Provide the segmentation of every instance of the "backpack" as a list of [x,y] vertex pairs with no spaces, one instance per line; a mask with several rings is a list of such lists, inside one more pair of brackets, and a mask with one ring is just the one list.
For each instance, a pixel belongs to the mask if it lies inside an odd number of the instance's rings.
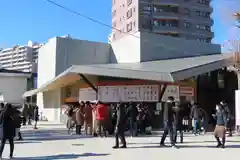
[[73,114],[73,108],[71,108],[68,112],[68,114],[67,114],[70,118]]

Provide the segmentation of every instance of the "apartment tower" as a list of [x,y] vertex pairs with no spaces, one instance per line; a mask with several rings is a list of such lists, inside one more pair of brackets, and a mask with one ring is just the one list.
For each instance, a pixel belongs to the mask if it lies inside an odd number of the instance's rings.
[[37,69],[38,53],[39,48],[43,45],[42,44],[34,43],[31,40],[30,42],[29,40],[28,45],[24,45],[22,46],[16,45],[11,48],[3,49],[0,52],[0,63],[1,67],[10,70],[16,70],[20,71],[33,73],[37,73]]
[[138,31],[154,33],[167,36],[178,37],[187,39],[192,40],[197,40],[201,42],[210,43],[215,34],[211,30],[211,26],[213,25],[213,21],[211,18],[211,13],[214,11],[210,4],[210,0],[112,0],[112,27],[117,29],[112,29],[111,41],[114,41],[130,33],[130,34]]

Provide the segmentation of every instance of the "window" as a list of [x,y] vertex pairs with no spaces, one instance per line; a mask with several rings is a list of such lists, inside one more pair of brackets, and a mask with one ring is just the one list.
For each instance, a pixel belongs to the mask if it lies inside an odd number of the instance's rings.
[[210,0],[198,0],[197,3],[202,4],[209,5],[210,4]]
[[197,38],[196,40],[200,42],[204,42],[205,39],[203,38]]
[[169,27],[178,27],[178,23],[179,24],[177,20],[155,20],[154,19],[153,24],[156,28],[158,26]]
[[115,29],[116,26],[116,22],[113,22],[112,25]]
[[209,18],[210,16],[210,12],[196,11],[196,16],[205,17]]
[[184,27],[186,28],[190,28],[191,26],[192,25],[188,22],[184,22]]
[[132,29],[132,23],[131,21],[128,25],[127,23],[127,32],[130,32]]
[[155,19],[153,23],[155,27],[159,26],[159,24],[157,20],[156,21]]
[[148,19],[142,18],[144,19],[141,23],[141,27],[144,29],[151,29],[152,25],[152,24],[151,20],[146,20]]
[[127,4],[128,6],[132,4],[132,0],[127,0]]
[[199,37],[201,38],[196,38],[197,41],[207,43],[211,43],[211,39],[213,38],[205,38]]
[[129,9],[127,13],[127,17],[128,19],[132,17],[132,9],[133,8]]
[[154,8],[154,12],[167,12],[178,13],[179,12],[179,8],[175,6],[169,6],[171,5],[164,6],[160,6],[156,5]]
[[116,1],[117,0],[112,0],[112,5],[115,5]]
[[198,24],[197,23],[196,28],[200,30],[204,30],[210,32],[211,31],[211,27],[207,25],[202,25]]
[[190,15],[190,10],[188,8],[184,8],[183,13],[185,15],[191,16]]
[[115,9],[112,13],[112,17],[115,17],[116,15],[116,11]]
[[208,43],[211,43],[212,38],[206,38],[206,42]]

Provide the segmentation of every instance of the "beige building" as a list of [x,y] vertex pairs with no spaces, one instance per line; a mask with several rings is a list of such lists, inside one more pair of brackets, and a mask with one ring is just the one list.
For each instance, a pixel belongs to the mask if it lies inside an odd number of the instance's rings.
[[42,44],[34,43],[31,41],[29,41],[27,45],[20,46],[18,45],[13,46],[15,47],[3,49],[0,52],[0,64],[3,68],[11,70],[15,70],[24,72],[35,73],[37,72],[38,53],[39,48],[43,45]]

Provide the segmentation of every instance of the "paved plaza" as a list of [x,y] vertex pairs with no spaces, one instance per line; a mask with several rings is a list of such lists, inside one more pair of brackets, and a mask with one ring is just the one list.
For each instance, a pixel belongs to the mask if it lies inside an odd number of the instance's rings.
[[[179,144],[179,149],[171,148],[159,148],[159,142],[160,140],[159,135],[154,135],[149,137],[127,138],[128,145],[128,149],[122,149],[114,150],[111,148],[114,142],[114,138],[95,138],[82,136],[80,137],[75,135],[71,136],[67,134],[66,130],[63,125],[57,124],[46,124],[48,123],[39,125],[39,130],[33,130],[29,127],[22,128],[23,135],[25,139],[24,141],[16,142],[14,156],[19,160],[91,160],[130,160],[134,159],[143,160],[157,160],[161,159],[170,160],[182,159],[187,160],[195,160],[212,159],[225,160],[231,158],[239,157],[240,145],[240,137],[236,136],[228,139],[227,145],[226,149],[219,149],[215,148],[216,143],[211,134],[203,135],[195,137],[195,136],[188,134],[185,135],[185,144]],[[4,157],[8,157],[9,147],[7,143],[3,156]]]

